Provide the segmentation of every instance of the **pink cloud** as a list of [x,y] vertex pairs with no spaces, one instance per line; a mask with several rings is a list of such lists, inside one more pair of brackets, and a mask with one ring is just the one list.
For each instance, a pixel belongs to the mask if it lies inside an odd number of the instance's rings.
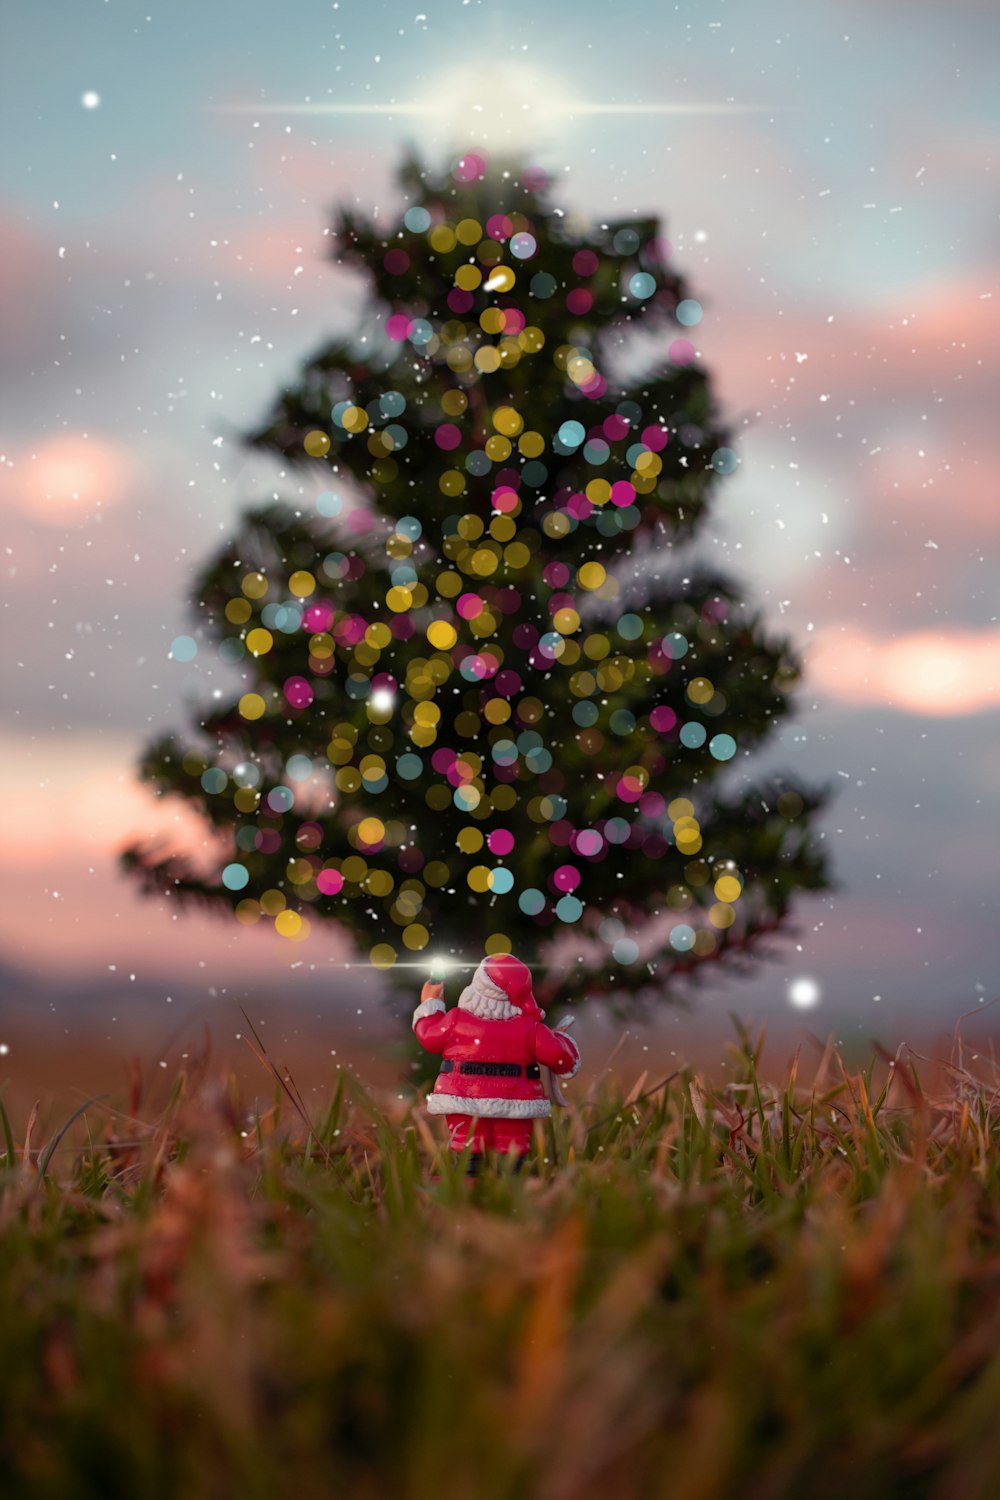
[[352,960],[349,937],[314,924],[308,940],[300,943],[281,938],[270,921],[244,927],[231,917],[188,908],[182,915],[167,898],[146,898],[118,868],[113,851],[75,849],[64,852],[50,850],[48,864],[23,867],[18,860],[0,868],[0,943],[7,960],[30,970],[36,976],[56,975],[89,981],[95,974],[110,974],[109,965],[115,963],[119,984],[131,968],[147,979],[154,972],[171,981],[232,984],[241,980],[271,984],[279,1003],[290,989],[288,967],[299,960],[314,964]]
[[125,496],[132,480],[132,466],[123,449],[109,439],[80,432],[59,432],[3,455],[3,487],[6,498],[23,513],[47,526],[75,524],[117,506]]
[[0,735],[0,754],[5,768],[4,842],[8,860],[22,870],[55,867],[61,859],[84,853],[106,855],[132,839],[166,838],[177,845],[198,850],[205,844],[206,825],[176,798],[157,798],[136,783],[134,774],[135,742],[131,737],[85,736],[75,731],[70,745],[58,736]]
[[216,868],[232,847],[178,797],[158,797],[135,780],[136,743],[131,736],[81,735],[0,735],[0,756],[6,772],[3,824],[5,860],[0,868],[0,943],[7,955],[41,969],[72,972],[111,953],[120,960],[175,973],[192,966],[193,951],[217,955],[228,936],[226,967],[242,977],[261,977],[269,967],[275,973],[295,959],[351,959],[350,938],[316,921],[302,943],[279,937],[268,920],[251,927],[207,913],[186,911],[183,918],[184,950],[177,953],[177,927],[170,901],[145,899],[117,866],[118,850],[132,843],[185,853],[198,869]]
[[[344,276],[326,259],[331,240],[324,234],[334,206],[358,199],[359,169],[355,158],[301,138],[302,121],[295,121],[295,136],[285,137],[280,116],[264,116],[265,130],[254,132],[254,181],[267,206],[250,218],[239,196],[215,195],[209,229],[202,217],[177,222],[178,205],[195,202],[207,190],[194,172],[180,182],[173,176],[158,175],[144,184],[141,195],[143,221],[151,227],[169,220],[172,226],[172,250],[182,245],[184,256],[171,262],[171,275],[176,278],[179,266],[190,276],[213,272],[251,284],[260,283],[293,287],[304,296],[321,290],[324,300],[312,310],[330,315],[331,295],[335,297],[337,277]],[[394,148],[384,156],[369,152],[364,165],[366,188],[359,207],[370,213],[373,203],[381,203],[383,216],[399,152]],[[214,117],[216,128],[245,141],[253,115],[220,113]],[[161,244],[159,238],[150,241],[149,254]]]
[[831,324],[825,303],[811,311],[778,317],[770,306],[749,313],[741,305],[733,282],[697,342],[716,382],[724,407],[757,409],[765,392],[780,395],[782,413],[805,410],[816,417],[834,401],[882,406],[902,398],[931,402],[933,388],[953,387],[965,402],[974,399],[977,389],[985,402],[1000,373],[1000,298],[993,297],[994,268],[912,285],[886,300],[881,307],[834,311]]
[[877,454],[873,451],[863,470],[864,483],[860,501],[866,506],[870,521],[872,509],[888,518],[903,517],[925,529],[930,540],[955,542],[959,538],[974,541],[1000,532],[1000,507],[996,502],[996,468],[1000,452],[981,423],[960,419],[952,412],[946,430],[914,422],[906,436],[888,437]]
[[[906,182],[915,181],[922,167],[921,180],[926,182],[925,192],[938,186],[954,187],[958,180],[964,188],[971,181],[981,182],[983,175],[991,170],[991,163],[996,151],[996,134],[991,131],[981,131],[972,126],[963,127],[952,124],[944,134],[935,129],[922,135],[900,133],[889,156],[888,168]],[[982,9],[993,9],[993,0],[982,0]]]
[[971,630],[917,631],[894,638],[881,637],[851,625],[833,625],[820,630],[809,649],[806,664],[812,684],[849,705],[880,704],[905,712],[940,717],[962,716],[988,710],[1000,706],[1000,630],[976,631]]

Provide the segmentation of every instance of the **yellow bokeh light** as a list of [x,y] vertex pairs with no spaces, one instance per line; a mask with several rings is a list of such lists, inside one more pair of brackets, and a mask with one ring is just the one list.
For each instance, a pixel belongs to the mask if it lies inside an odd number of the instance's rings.
[[518,570],[527,567],[531,559],[530,549],[522,542],[516,541],[509,544],[504,550],[504,562],[512,569]]
[[461,517],[458,523],[458,532],[461,537],[468,540],[476,539],[483,534],[484,528],[483,520],[478,516],[471,514],[466,514]]
[[429,233],[428,238],[431,249],[437,253],[447,253],[454,249],[456,238],[454,230],[445,224],[433,226]]
[[463,583],[460,575],[453,571],[444,571],[438,575],[435,584],[438,593],[447,598],[454,598],[462,591]]
[[373,846],[379,843],[384,839],[385,827],[381,820],[375,817],[366,817],[360,821],[357,827],[358,836],[360,841],[369,846]]
[[437,650],[448,650],[457,642],[457,633],[454,627],[450,622],[443,620],[434,620],[428,626],[426,632],[427,639]]
[[553,617],[553,624],[556,631],[564,635],[571,634],[580,628],[580,617],[576,610],[571,608],[564,608],[556,611]]
[[735,877],[731,875],[720,876],[714,885],[714,893],[720,902],[730,903],[738,899],[742,892],[741,882]]
[[273,645],[273,638],[271,632],[265,628],[261,627],[250,631],[246,638],[246,647],[255,655],[259,656],[267,653]]
[[492,292],[506,294],[512,290],[516,282],[516,275],[511,267],[504,265],[496,265],[491,273],[487,285],[487,289]]
[[380,650],[388,646],[392,639],[392,633],[388,625],[383,622],[375,622],[367,627],[365,634],[365,640],[372,646]]
[[715,928],[726,929],[732,926],[735,920],[735,913],[732,906],[720,902],[712,906],[709,911],[709,920]]
[[512,407],[502,406],[494,410],[492,418],[493,424],[497,431],[508,437],[515,436],[521,432],[524,425],[522,416]]
[[468,398],[462,390],[448,390],[441,396],[441,409],[449,416],[460,416],[468,408]]
[[308,432],[303,441],[303,446],[307,454],[311,457],[323,457],[330,451],[331,441],[327,434],[318,429]]
[[409,609],[413,601],[413,596],[410,590],[401,586],[392,586],[386,594],[386,603],[389,609],[396,613],[402,613]]
[[256,720],[262,717],[266,710],[265,700],[258,694],[252,692],[243,695],[240,699],[238,707],[241,716],[250,721]]
[[443,494],[454,497],[463,493],[466,486],[465,476],[458,470],[451,469],[443,472],[439,480],[439,488]]
[[347,431],[355,434],[365,431],[369,423],[367,412],[362,408],[351,404],[342,414],[340,420],[342,425]]
[[578,570],[577,579],[581,587],[592,590],[599,588],[604,582],[607,575],[604,565],[595,561],[590,561],[582,565]]
[[305,570],[299,570],[292,574],[289,580],[289,591],[298,598],[306,598],[315,591],[316,585],[315,577],[309,572]]
[[275,928],[279,935],[287,938],[296,937],[302,925],[302,918],[295,912],[287,909],[280,912],[275,918]]
[[374,896],[382,898],[390,894],[394,887],[394,881],[392,875],[386,870],[370,870],[365,878],[364,886]]

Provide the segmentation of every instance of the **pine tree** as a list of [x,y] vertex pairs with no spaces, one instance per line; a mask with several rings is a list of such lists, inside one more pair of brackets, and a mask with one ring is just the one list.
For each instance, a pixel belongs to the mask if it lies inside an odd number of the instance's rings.
[[334,211],[333,259],[366,275],[371,294],[352,335],[324,343],[248,442],[296,467],[306,501],[251,509],[194,585],[199,632],[241,673],[242,690],[198,719],[192,744],[166,733],[144,751],[139,774],[160,793],[181,796],[204,816],[213,833],[211,869],[179,850],[130,846],[120,859],[146,892],[204,904],[244,923],[268,922],[289,941],[314,940],[319,923],[343,924],[365,958],[416,991],[410,966],[447,958],[467,964],[508,948],[537,967],[539,999],[677,1000],[712,960],[743,968],[787,922],[794,892],[831,887],[811,824],[828,795],[777,775],[753,782],[744,764],[788,711],[801,666],[788,640],[770,637],[732,579],[686,558],[718,482],[739,460],[684,331],[701,317],[652,216],[588,227],[552,206],[543,173],[470,154],[435,176],[410,151],[397,176],[405,210],[389,232],[346,205]]

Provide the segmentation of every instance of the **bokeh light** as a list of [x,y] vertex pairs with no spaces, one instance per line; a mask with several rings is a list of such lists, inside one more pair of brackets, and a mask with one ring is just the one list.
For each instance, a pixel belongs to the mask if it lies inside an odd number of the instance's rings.
[[801,976],[790,981],[788,987],[788,998],[791,1004],[797,1008],[810,1008],[818,1003],[821,995],[820,987],[815,979],[805,976]]

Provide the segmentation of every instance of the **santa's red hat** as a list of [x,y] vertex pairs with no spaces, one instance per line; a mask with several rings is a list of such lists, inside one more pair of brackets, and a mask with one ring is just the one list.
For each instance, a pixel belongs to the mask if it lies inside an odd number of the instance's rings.
[[543,1013],[539,1008],[532,992],[531,972],[527,965],[510,953],[488,956],[479,966],[492,983],[504,991],[510,1003],[518,1008],[522,1013],[540,1019]]

